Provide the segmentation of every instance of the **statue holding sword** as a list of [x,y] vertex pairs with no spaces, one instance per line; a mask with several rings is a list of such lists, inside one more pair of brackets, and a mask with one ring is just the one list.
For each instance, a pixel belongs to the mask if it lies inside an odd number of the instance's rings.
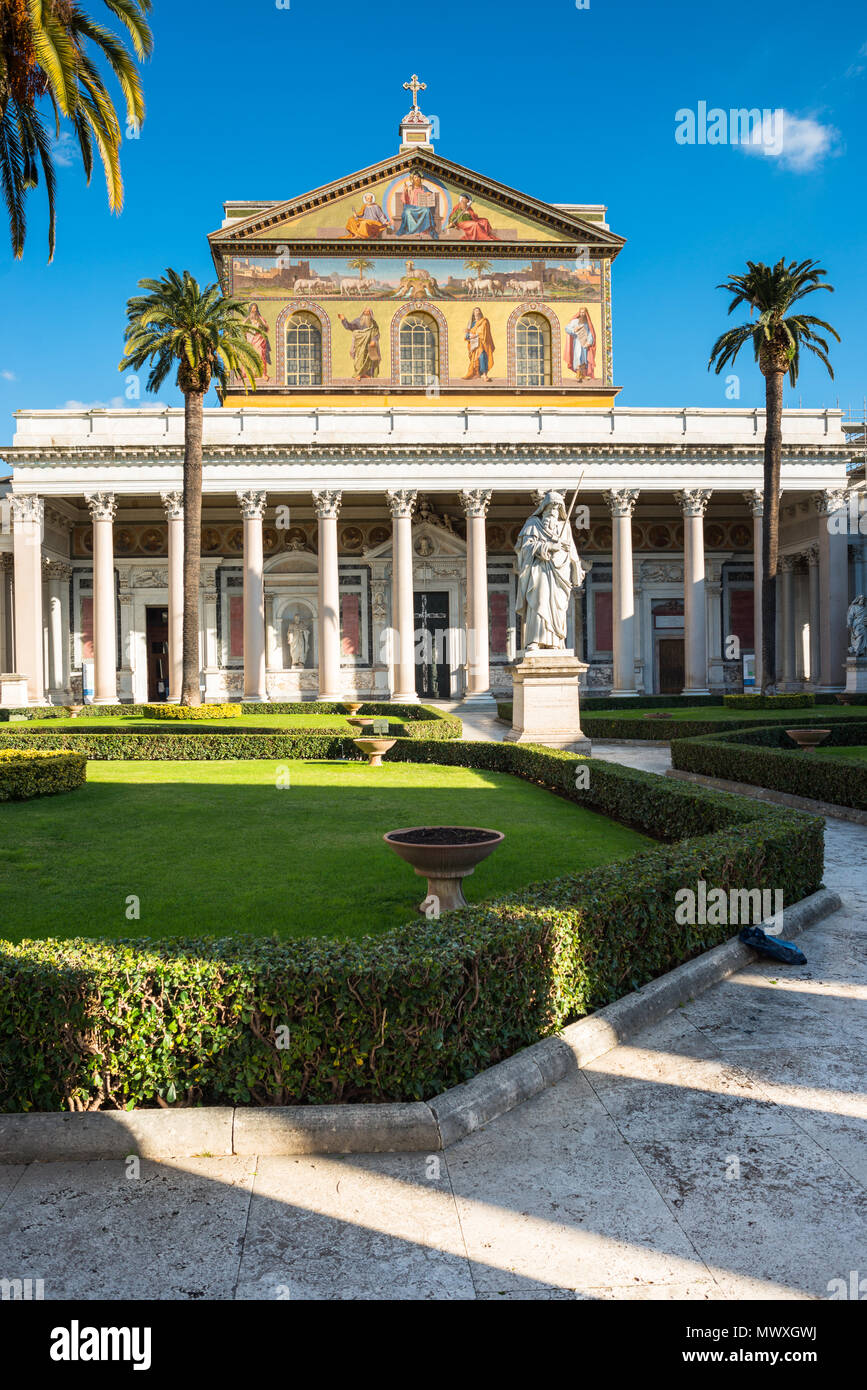
[[518,557],[518,592],[516,609],[523,617],[523,637],[525,656],[545,650],[563,650],[566,642],[568,605],[573,588],[582,585],[585,572],[576,548],[570,521],[580,485],[580,480],[568,510],[563,495],[555,491],[546,492],[522,529],[515,547]]

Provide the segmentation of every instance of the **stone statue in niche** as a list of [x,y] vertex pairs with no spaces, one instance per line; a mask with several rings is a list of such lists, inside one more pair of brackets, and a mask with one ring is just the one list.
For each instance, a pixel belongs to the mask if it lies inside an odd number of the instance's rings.
[[531,655],[546,650],[564,650],[566,640],[568,607],[573,587],[581,587],[585,572],[577,551],[563,496],[559,492],[548,491],[521,530],[515,547],[518,557],[518,594],[516,608],[523,618],[525,655]]
[[287,636],[291,669],[306,667],[309,646],[310,632],[309,627],[300,613],[296,613],[287,626]]

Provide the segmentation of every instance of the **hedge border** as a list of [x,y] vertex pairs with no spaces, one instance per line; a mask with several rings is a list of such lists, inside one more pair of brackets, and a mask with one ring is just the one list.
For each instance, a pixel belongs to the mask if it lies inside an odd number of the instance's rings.
[[39,796],[60,794],[76,790],[86,783],[86,758],[82,753],[36,749],[4,749],[0,743],[0,802],[26,800]]
[[[123,941],[53,940],[6,944],[0,956],[0,1109],[7,1111],[152,1107],[160,1103],[251,1106],[423,1100],[437,1095],[561,1028],[566,1021],[597,1009],[728,938],[729,927],[674,923],[675,891],[703,879],[714,887],[780,889],[789,904],[819,890],[823,864],[823,820],[556,750],[502,743],[398,741],[390,757],[512,773],[670,842],[620,863],[538,884],[433,921],[421,919],[374,938],[276,940],[242,937]],[[575,776],[577,766],[590,769],[588,784]],[[277,1045],[286,1026],[290,1045]]]
[[[767,717],[758,712],[755,716],[712,720],[617,719],[607,719],[602,715],[582,715],[582,730],[591,740],[666,742],[675,743],[682,740],[763,727]],[[815,722],[820,716],[814,713],[808,718],[806,712],[795,710],[789,723],[792,728]],[[845,726],[864,717],[857,713],[841,712],[834,717],[833,724]]]
[[[733,938],[616,1001],[431,1100],[423,1102],[269,1108],[261,1109],[221,1107],[94,1112],[81,1114],[47,1112],[0,1114],[0,1163],[125,1158],[132,1152],[145,1159],[185,1158],[209,1151],[217,1156],[301,1155],[443,1150],[599,1058],[756,959],[756,953]],[[784,911],[783,931],[789,940],[840,909],[842,900],[825,888]]]
[[[672,745],[672,765],[676,770],[752,785],[860,811],[867,810],[867,765],[862,761],[826,760],[800,752],[781,726],[763,726],[720,736],[678,741]],[[822,747],[843,747],[867,743],[867,720],[848,719],[829,722],[831,734]],[[811,723],[814,728],[821,719],[815,716]]]
[[[35,728],[22,725],[0,727],[0,748],[15,746],[48,750],[75,750],[98,760],[210,760],[309,757],[355,759],[364,757],[354,746],[353,736],[330,729],[311,728],[285,731],[272,728],[240,727],[214,730],[201,728],[196,721],[166,721],[166,729],[144,722],[140,728],[120,728],[108,726],[101,730],[80,730],[74,727],[57,730],[45,727],[46,720],[37,720]],[[366,707],[372,716],[389,719],[389,733],[403,740],[430,742],[460,740],[463,730],[460,718],[429,706],[373,704]],[[314,713],[342,712],[340,705],[322,702],[308,702]],[[264,706],[256,704],[245,707],[251,713],[261,712]],[[286,706],[294,713],[301,705]]]

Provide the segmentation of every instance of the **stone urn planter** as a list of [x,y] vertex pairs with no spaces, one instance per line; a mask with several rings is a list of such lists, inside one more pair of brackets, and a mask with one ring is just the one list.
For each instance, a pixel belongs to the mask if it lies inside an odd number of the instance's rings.
[[794,741],[803,752],[810,753],[830,735],[830,729],[806,728],[786,730],[787,735]]
[[377,766],[381,764],[383,755],[392,748],[396,740],[392,738],[372,737],[360,737],[352,740],[362,753],[367,754],[369,766]]
[[355,716],[361,708],[364,702],[362,701],[347,701],[342,704],[344,712],[349,716]]
[[429,880],[427,895],[417,909],[425,914],[432,898],[436,900],[437,912],[433,915],[468,906],[462,890],[462,879],[473,873],[476,865],[491,854],[504,840],[503,833],[491,829],[457,826],[443,827],[404,827],[387,833],[382,837],[392,850],[412,866],[416,874]]

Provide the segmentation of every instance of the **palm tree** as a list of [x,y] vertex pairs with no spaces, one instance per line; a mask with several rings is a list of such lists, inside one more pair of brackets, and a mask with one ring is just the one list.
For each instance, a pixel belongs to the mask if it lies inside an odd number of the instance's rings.
[[349,267],[358,270],[359,274],[359,280],[363,279],[366,272],[374,267],[375,263],[374,261],[363,256],[358,256],[348,262]]
[[[146,18],[153,0],[103,0],[130,35],[134,56],[116,35],[91,17],[72,0],[0,0],[0,182],[8,212],[14,257],[22,257],[26,234],[26,193],[38,186],[41,168],[47,194],[49,214],[49,262],[54,255],[56,220],[56,181],[50,128],[43,116],[53,114],[54,137],[60,138],[62,116],[71,122],[89,184],[95,145],[105,170],[110,210],[119,212],[124,198],[120,165],[121,125],[94,57],[104,57],[119,82],[126,106],[128,122],[137,130],[144,118],[144,102],[136,64],[150,55],[154,43]],[[39,110],[43,101],[50,109],[50,114]]]
[[727,312],[732,313],[741,303],[750,305],[750,321],[722,333],[712,348],[708,368],[719,374],[747,342],[752,342],[754,356],[765,379],[766,411],[764,450],[764,521],[762,535],[762,690],[772,694],[776,685],[776,579],[778,563],[779,514],[782,435],[783,381],[787,374],[792,387],[798,380],[801,348],[805,348],[821,359],[833,380],[828,341],[816,329],[840,341],[838,333],[830,324],[812,315],[787,313],[793,305],[818,289],[833,292],[833,286],[822,282],[827,272],[814,260],[787,263],[783,257],[773,266],[747,261],[747,274],[733,276],[719,287],[734,295]]
[[184,590],[182,704],[193,705],[201,703],[198,625],[200,560],[203,428],[203,402],[214,376],[224,389],[232,372],[240,373],[255,391],[257,377],[264,371],[261,356],[248,339],[247,304],[224,296],[216,283],[202,289],[190,273],[167,269],[161,280],[142,279],[138,287],[147,292],[128,300],[125,353],[118,370],[139,369],[150,364],[147,389],[156,393],[177,363],[177,384],[185,399],[184,469]]
[[464,265],[466,269],[476,272],[476,277],[477,283],[485,275],[493,269],[491,259],[480,255],[466,259]]

